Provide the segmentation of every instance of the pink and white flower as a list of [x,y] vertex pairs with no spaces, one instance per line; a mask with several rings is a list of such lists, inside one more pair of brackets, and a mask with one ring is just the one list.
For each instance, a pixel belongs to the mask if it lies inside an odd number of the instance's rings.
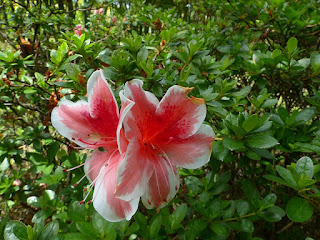
[[[192,89],[178,86],[171,87],[160,102],[153,94],[142,89],[142,80],[133,80],[126,83],[123,90],[119,93],[122,106],[120,112],[113,94],[100,69],[92,74],[87,84],[88,101],[79,101],[75,103],[67,100],[62,101],[52,112],[52,124],[61,134],[81,147],[94,150],[90,158],[83,164],[86,175],[91,182],[90,189],[94,186],[93,203],[94,207],[105,219],[112,221],[129,220],[136,211],[141,197],[143,203],[148,209],[156,207],[163,207],[174,197],[179,187],[179,178],[177,167],[193,169],[201,167],[209,161],[214,133],[211,127],[203,124],[206,114],[205,100],[187,96]],[[105,151],[100,151],[101,147]]]
[[[115,197],[114,193],[116,186],[116,177],[122,156],[118,149],[118,140],[122,145],[125,150],[127,142],[121,129],[118,125],[121,114],[119,114],[117,103],[111,90],[103,74],[103,70],[98,70],[92,74],[87,83],[88,101],[79,101],[75,103],[68,100],[60,101],[59,106],[54,109],[51,116],[52,124],[60,134],[84,148],[90,149],[94,150],[90,158],[84,163],[86,175],[91,182],[90,189],[95,185],[93,200],[93,204],[96,210],[106,219],[110,221],[119,221],[125,219],[129,220],[136,211],[139,203],[139,198],[133,199],[129,201],[124,201]],[[98,149],[104,148],[104,152]],[[126,106],[130,108],[131,104]]]
[[142,89],[142,81],[138,80],[133,80],[126,83],[124,90],[120,92],[120,97],[123,105],[134,104],[120,121],[123,126],[128,143],[123,159],[118,168],[116,196],[126,201],[142,197],[143,204],[149,209],[155,207],[163,207],[174,197],[179,187],[179,176],[177,170],[178,166],[190,169],[199,168],[209,161],[211,153],[212,142],[214,138],[214,133],[211,127],[203,124],[206,114],[206,107],[203,99],[186,96],[193,89],[176,86],[169,88],[167,92],[160,102],[153,94]]
[[19,179],[15,179],[12,184],[14,186],[19,186],[19,188],[22,184],[22,183]]
[[86,31],[86,27],[85,29],[81,24],[76,25],[73,29],[74,33],[79,36],[81,36],[83,31]]
[[98,8],[100,9],[95,9],[93,14],[95,15],[99,15],[103,13],[104,9],[102,8]]

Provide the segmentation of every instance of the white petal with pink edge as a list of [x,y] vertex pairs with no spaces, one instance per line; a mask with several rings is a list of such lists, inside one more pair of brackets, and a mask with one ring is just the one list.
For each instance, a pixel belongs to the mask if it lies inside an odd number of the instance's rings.
[[91,148],[90,143],[89,145],[81,141],[78,141],[79,138],[84,139],[88,139],[88,134],[92,133],[92,129],[90,128],[89,119],[89,107],[87,102],[83,101],[79,101],[75,103],[68,100],[64,100],[59,102],[59,106],[53,109],[51,116],[51,121],[54,128],[62,135],[82,147],[86,147]]
[[192,97],[188,97],[188,93],[193,89],[191,88],[186,88],[179,86],[173,86],[168,89],[165,95],[160,102],[157,108],[156,112],[156,116],[164,123],[163,125],[162,134],[159,135],[160,138],[166,138],[165,135],[169,136],[170,134],[177,138],[186,138],[196,133],[200,127],[204,120],[206,115],[206,108],[205,101],[202,99]]
[[167,159],[163,157],[155,156],[156,158],[154,164],[154,170],[152,175],[147,185],[146,192],[142,197],[142,201],[144,205],[147,209],[151,209],[155,207],[157,208],[161,208],[167,205],[174,197],[179,188],[180,181],[179,180],[179,176],[176,167],[171,165],[171,164]]
[[108,166],[109,167],[104,167],[101,171],[99,178],[96,183],[93,196],[93,205],[97,212],[104,218],[108,221],[113,222],[117,222],[123,220],[123,219],[130,220],[134,214],[137,210],[139,203],[139,198],[134,199],[128,202],[119,199],[114,196],[114,191],[116,184],[117,163],[113,164]]
[[215,135],[212,129],[209,125],[202,124],[199,129],[197,133],[190,137],[189,138],[175,141],[163,146],[162,145],[162,150],[166,153],[170,160],[173,165],[180,166],[184,168],[191,169],[195,169],[201,167],[209,162],[211,154],[212,148],[212,144]]
[[126,151],[125,150],[128,144],[126,138],[125,140],[125,135],[123,131],[123,122],[126,116],[129,112],[132,107],[133,107],[134,103],[134,102],[127,98],[123,95],[123,89],[119,94],[121,101],[121,105],[120,116],[118,125],[117,130],[117,142],[120,154],[121,154]]
[[136,198],[140,197],[144,194],[146,187],[147,182],[148,182],[153,170],[150,163],[145,155],[141,151],[139,142],[137,138],[130,140],[125,154],[123,160],[120,164],[118,171],[117,180],[117,185],[115,195],[122,200],[129,201]]
[[109,112],[109,115],[113,116],[118,118],[119,116],[118,108],[116,100],[109,85],[104,77],[104,73],[102,69],[101,69],[94,72],[90,77],[87,83],[88,102],[89,102],[90,113],[93,118],[97,118],[101,115],[105,114],[105,112]]

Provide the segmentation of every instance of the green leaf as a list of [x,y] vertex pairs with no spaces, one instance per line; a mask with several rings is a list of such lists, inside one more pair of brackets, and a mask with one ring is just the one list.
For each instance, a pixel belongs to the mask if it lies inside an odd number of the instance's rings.
[[294,51],[295,51],[297,47],[298,41],[295,37],[291,37],[288,41],[287,44],[287,48],[289,55],[290,57]]
[[148,57],[148,51],[146,47],[142,47],[138,53],[137,56],[137,61],[139,62],[146,61]]
[[243,122],[242,127],[248,134],[250,132],[258,125],[259,121],[259,117],[256,115],[252,115],[250,116]]
[[56,155],[60,147],[60,143],[56,142],[51,142],[53,143],[49,144],[47,152],[47,157],[50,163],[51,162],[52,162]]
[[88,237],[84,235],[81,233],[67,233],[63,236],[66,237],[63,239],[68,240],[88,240]]
[[37,90],[33,88],[26,88],[24,91],[25,94],[32,94],[36,92],[37,92]]
[[302,189],[308,186],[312,185],[316,183],[316,180],[310,179],[306,176],[302,175],[298,181],[299,190],[300,189]]
[[187,204],[186,205],[185,203],[177,207],[177,209],[173,212],[172,217],[173,217],[173,221],[171,223],[171,227],[172,229],[176,229],[183,220],[185,217],[187,213],[188,209]]
[[261,212],[257,215],[261,217],[265,220],[269,222],[277,222],[281,220],[282,219],[280,215],[276,213],[269,211],[263,211]]
[[199,179],[199,178],[193,176],[189,176],[185,178],[185,183],[189,190],[190,189],[192,192],[197,193],[201,191],[201,187],[203,186],[202,182]]
[[69,88],[75,88],[74,82],[72,81],[64,81],[62,82],[54,82],[54,85],[56,85],[60,87]]
[[243,179],[241,182],[241,187],[243,192],[246,197],[255,208],[259,208],[260,206],[260,194],[257,188],[247,179]]
[[39,211],[33,216],[32,221],[33,223],[37,223],[38,222],[43,221],[49,217],[53,212],[53,210],[51,209],[42,209]]
[[87,210],[85,204],[78,204],[80,203],[76,201],[71,204],[70,203],[69,209],[67,213],[69,218],[73,221],[83,221],[85,218],[87,214]]
[[238,200],[236,203],[237,214],[238,212],[239,216],[243,216],[248,213],[248,212],[250,209],[249,203],[246,201],[242,200]]
[[3,235],[5,227],[8,221],[9,221],[9,217],[7,216],[5,217],[3,217],[0,221],[0,235],[1,237],[5,235]]
[[210,228],[217,234],[221,236],[225,236],[228,235],[228,231],[226,227],[221,223],[214,223],[210,225]]
[[254,148],[269,148],[274,146],[279,143],[278,142],[276,139],[268,135],[260,134],[255,134],[247,137],[244,142],[246,146]]
[[314,169],[312,160],[309,157],[305,156],[299,159],[296,164],[296,171],[298,174],[299,178],[303,175],[308,177],[310,180],[313,176]]
[[0,165],[0,172],[3,172],[8,169],[10,165],[7,157],[6,156]]
[[93,226],[92,222],[78,221],[80,222],[76,222],[76,226],[79,231],[85,235],[91,238],[97,238],[98,236],[98,234],[96,230]]
[[253,221],[248,220],[250,219],[242,218],[244,219],[241,219],[240,223],[241,231],[248,232],[250,233],[254,231],[254,226],[252,222]]
[[42,145],[41,141],[40,141],[37,139],[36,138],[33,142],[33,146],[36,151],[41,152],[42,152]]
[[283,179],[273,175],[264,175],[263,177],[267,179],[278,183],[289,187],[294,188],[294,186],[293,186],[290,184],[289,184],[284,180]]
[[310,61],[312,70],[315,72],[319,70],[320,68],[320,54],[317,52],[313,52],[310,57]]
[[297,114],[297,115],[295,119],[295,122],[301,122],[299,123],[304,124],[311,120],[315,115],[316,114],[316,110],[313,108],[306,108],[302,110]]
[[295,189],[297,188],[297,183],[294,179],[290,171],[278,165],[276,166],[276,170],[281,177],[286,181],[289,186]]
[[236,209],[236,205],[235,201],[231,201],[231,203],[229,207],[227,207],[229,208],[225,210],[223,214],[223,219],[225,219],[232,218],[234,214]]
[[94,211],[92,219],[92,222],[94,227],[99,233],[103,233],[104,232],[106,234],[112,235],[112,232],[115,232],[116,235],[115,229],[116,223],[110,222],[104,219],[98,212]]
[[128,236],[137,232],[140,228],[139,224],[136,222],[135,222],[129,226],[124,235],[124,236]]
[[59,229],[59,225],[58,221],[54,220],[56,221],[53,221],[47,224],[44,229],[40,237],[40,240],[45,240],[49,239],[54,236],[58,234]]
[[262,208],[265,209],[270,207],[274,205],[277,199],[276,195],[274,194],[270,194],[268,195],[263,199],[262,204]]
[[287,205],[286,209],[288,218],[293,221],[296,222],[304,222],[308,220],[312,217],[313,213],[314,210],[312,205],[306,200],[298,197],[297,197],[290,199],[290,200]]
[[241,141],[232,139],[227,137],[223,141],[223,145],[227,148],[232,151],[242,149],[244,147],[244,143]]
[[42,229],[37,229],[34,231],[32,227],[33,226],[28,225],[27,227],[27,231],[28,239],[33,239],[38,237],[38,234],[39,236],[42,232]]
[[27,228],[22,222],[16,221],[11,221],[7,223],[4,232],[4,239],[7,240],[28,240]]
[[222,161],[224,161],[227,156],[229,152],[229,150],[225,147],[221,141],[214,141],[212,148],[212,152],[214,157],[219,160]]
[[157,236],[158,233],[161,227],[162,220],[162,216],[159,213],[159,216],[158,214],[152,222],[150,228],[150,236],[152,237]]
[[267,211],[275,213],[281,217],[281,218],[285,216],[286,215],[285,211],[281,208],[277,206],[273,206],[267,209],[269,210]]
[[250,93],[251,89],[251,86],[245,86],[247,87],[243,87],[240,91],[230,93],[231,96],[236,97],[242,99],[240,98],[244,98]]

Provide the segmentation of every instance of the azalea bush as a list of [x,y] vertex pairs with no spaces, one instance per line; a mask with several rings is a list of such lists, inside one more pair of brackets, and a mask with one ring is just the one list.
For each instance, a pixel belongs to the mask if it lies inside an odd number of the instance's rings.
[[320,12],[317,1],[206,1],[202,2],[168,1],[27,1],[3,0],[0,4],[0,124],[0,236],[7,239],[200,239],[318,239],[320,234],[318,229],[320,205],[320,124],[319,120],[320,98],[319,86],[320,64],[319,44]]

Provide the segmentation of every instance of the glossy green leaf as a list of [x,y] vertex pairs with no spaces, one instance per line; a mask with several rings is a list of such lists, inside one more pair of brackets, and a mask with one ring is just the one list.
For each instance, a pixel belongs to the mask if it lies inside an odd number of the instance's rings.
[[254,148],[269,148],[274,146],[279,143],[278,142],[276,139],[271,136],[262,134],[255,134],[247,137],[244,142],[246,146]]
[[11,221],[6,224],[4,232],[4,239],[7,240],[28,240],[27,228],[26,227],[22,222],[16,221]]
[[312,217],[313,213],[313,206],[306,200],[302,198],[296,197],[291,199],[290,199],[287,205],[286,209],[287,215],[289,219],[295,222],[304,222],[308,220]]
[[311,179],[313,177],[314,169],[312,160],[309,157],[305,156],[306,157],[302,157],[297,161],[296,166],[296,170],[298,174],[299,177],[303,176],[302,175],[306,176]]
[[287,49],[290,56],[296,49],[298,44],[298,40],[294,37],[292,37],[288,40],[287,45]]

